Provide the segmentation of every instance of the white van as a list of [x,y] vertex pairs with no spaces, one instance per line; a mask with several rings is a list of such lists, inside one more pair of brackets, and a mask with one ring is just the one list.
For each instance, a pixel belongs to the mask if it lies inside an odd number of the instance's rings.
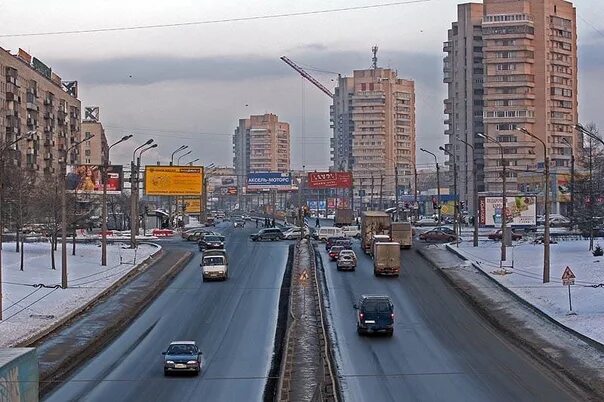
[[201,265],[202,273],[202,281],[217,279],[228,280],[228,260],[225,250],[208,250],[203,253]]
[[352,238],[359,238],[361,233],[360,228],[356,225],[353,225],[349,226],[342,226],[342,230],[344,234],[345,237]]
[[325,241],[330,237],[344,237],[344,234],[341,228],[335,227],[321,227],[316,230],[315,235],[316,240]]

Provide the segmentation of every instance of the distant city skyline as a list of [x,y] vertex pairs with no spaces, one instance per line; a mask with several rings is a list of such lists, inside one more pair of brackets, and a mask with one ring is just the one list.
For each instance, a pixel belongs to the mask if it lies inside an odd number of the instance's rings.
[[[292,168],[322,169],[329,167],[329,140],[332,134],[329,124],[329,99],[278,59],[284,54],[303,66],[350,75],[354,69],[368,68],[371,63],[371,46],[379,45],[378,65],[397,69],[399,77],[416,81],[417,113],[417,146],[437,151],[446,142],[443,109],[446,87],[442,82],[442,42],[447,38],[447,30],[456,18],[456,6],[463,1],[432,0],[428,2],[362,10],[275,19],[137,31],[30,37],[0,37],[0,46],[15,52],[20,47],[42,60],[65,79],[78,80],[82,105],[99,105],[109,143],[125,133],[136,134],[131,144],[113,148],[111,160],[123,164],[130,159],[133,147],[153,137],[160,146],[145,155],[147,163],[166,162],[171,152],[182,143],[191,146],[193,159],[200,158],[203,164],[232,165],[232,134],[239,117],[272,112],[291,124]],[[380,2],[346,1],[321,2],[316,0],[284,5],[276,0],[247,2],[243,5],[231,0],[222,2],[219,8],[189,0],[175,0],[169,3],[134,0],[126,3],[113,0],[83,3],[73,0],[62,1],[62,13],[55,13],[53,5],[39,0],[0,2],[0,12],[5,16],[3,34],[55,31],[220,19],[376,4]],[[598,102],[604,86],[600,79],[604,69],[604,4],[594,0],[576,1],[579,32],[579,116],[581,122],[593,121],[600,126],[604,126]],[[330,89],[334,88],[337,75],[308,69],[310,73]],[[425,156],[418,154],[418,165],[431,162]],[[437,3],[439,12],[433,13]]]

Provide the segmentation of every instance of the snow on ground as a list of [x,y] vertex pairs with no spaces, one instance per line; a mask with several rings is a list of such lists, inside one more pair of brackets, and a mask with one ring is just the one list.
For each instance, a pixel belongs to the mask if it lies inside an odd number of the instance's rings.
[[[543,245],[519,242],[516,246],[507,248],[507,260],[504,264],[506,274],[500,270],[501,245],[497,241],[481,241],[479,247],[475,248],[468,242],[460,243],[459,248],[451,246],[477,265],[494,279],[559,322],[595,340],[604,343],[604,287],[597,287],[604,282],[604,257],[594,257],[588,249],[589,240],[570,240],[551,245],[550,281],[547,285],[542,283],[543,265]],[[576,284],[571,286],[572,304],[574,315],[569,314],[568,287],[562,285],[561,276],[568,265],[576,276]]]
[[[15,243],[4,243],[2,253],[2,288],[3,292],[2,307],[3,319],[0,323],[0,346],[10,346],[51,325],[94,298],[121,278],[158,249],[154,245],[140,244],[137,250],[131,250],[126,243],[109,244],[107,248],[107,266],[101,266],[101,251],[100,244],[76,244],[76,255],[72,256],[72,245],[68,244],[68,289],[54,288],[61,283],[61,244],[55,254],[56,271],[51,269],[50,247],[49,243],[24,243],[24,270],[20,271],[20,254],[15,252]],[[35,287],[31,285],[42,284],[49,287]]]

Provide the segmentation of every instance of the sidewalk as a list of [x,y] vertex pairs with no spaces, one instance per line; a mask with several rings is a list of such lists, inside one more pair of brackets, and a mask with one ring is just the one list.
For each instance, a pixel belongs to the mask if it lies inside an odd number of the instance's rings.
[[139,266],[144,260],[159,250],[158,246],[143,243],[136,250],[128,249],[126,243],[109,244],[107,248],[107,266],[101,266],[101,247],[95,244],[77,244],[75,257],[71,255],[71,244],[68,248],[68,289],[61,289],[61,248],[55,251],[56,270],[51,269],[50,247],[49,243],[25,243],[24,248],[24,270],[20,272],[20,254],[15,252],[15,243],[4,243],[2,253],[2,278],[3,302],[2,311],[3,319],[0,323],[0,347],[13,346],[57,324],[74,311],[85,305]]
[[[604,257],[594,257],[588,250],[588,240],[578,240],[574,241],[564,241],[551,245],[550,283],[543,284],[543,245],[522,243],[507,249],[508,259],[504,264],[505,269],[500,269],[500,243],[493,241],[480,243],[480,247],[475,248],[466,242],[456,246],[447,246],[448,250],[466,259],[488,276],[548,316],[571,329],[604,345]],[[571,286],[572,315],[569,306],[568,287],[562,285],[561,276],[568,265],[576,276],[576,285]]]

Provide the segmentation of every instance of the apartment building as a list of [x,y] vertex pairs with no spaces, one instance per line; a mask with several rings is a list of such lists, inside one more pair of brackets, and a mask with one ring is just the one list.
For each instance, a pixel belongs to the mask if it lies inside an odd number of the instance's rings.
[[415,102],[414,81],[398,78],[395,70],[375,67],[367,70],[354,70],[352,77],[339,77],[331,111],[331,120],[334,133],[331,142],[332,162],[335,170],[352,170],[354,183],[354,196],[357,201],[374,208],[391,204],[394,199],[397,173],[399,178],[399,184],[408,183],[416,163]]
[[249,172],[288,172],[290,168],[290,128],[288,123],[279,121],[278,115],[268,113],[263,115],[253,115],[246,119],[239,119],[239,125],[235,130],[233,138],[234,162],[236,173],[239,178],[245,178]]
[[[73,144],[81,139],[80,110],[81,104],[77,96],[77,82],[73,81],[65,82],[47,66],[39,60],[20,49],[16,56],[0,47],[0,68],[3,78],[0,82],[0,131],[2,135],[2,143],[10,143],[21,137],[24,137],[3,155],[8,163],[42,174],[58,174],[59,164],[66,150]],[[71,152],[67,159],[68,163],[79,163],[79,153]]]
[[458,19],[448,31],[448,37],[442,48],[446,55],[443,61],[444,81],[447,85],[448,95],[444,102],[444,111],[447,116],[444,122],[446,126],[445,135],[449,137],[446,148],[450,153],[447,165],[452,168],[454,155],[458,173],[458,185],[459,200],[465,202],[469,211],[474,212],[474,189],[475,183],[478,192],[484,192],[484,166],[483,139],[476,134],[484,133],[483,118],[483,83],[484,77],[482,28],[483,4],[467,3],[458,5]]
[[81,144],[80,157],[80,162],[84,164],[103,165],[108,151],[108,143],[102,123],[98,121],[82,121],[82,127],[83,139],[92,136],[90,140],[85,141]]
[[[567,140],[579,155],[580,145],[574,126],[578,120],[577,107],[577,53],[576,12],[571,2],[564,0],[485,0],[483,4],[468,4],[460,6],[460,10],[471,10],[473,21],[477,12],[482,6],[483,14],[481,23],[483,78],[483,119],[484,133],[499,143],[489,141],[484,143],[484,191],[498,193],[502,191],[502,162],[506,165],[506,191],[526,191],[526,187],[518,177],[520,171],[530,171],[543,175],[544,159],[543,148],[540,142],[517,130],[523,127],[546,143],[551,169],[556,173],[568,172],[570,165],[571,149]],[[457,149],[462,146],[456,142],[456,121],[451,119],[449,148]],[[449,92],[449,100],[454,104],[463,104],[466,92]],[[456,51],[469,53],[478,50],[478,41],[468,42]],[[465,72],[452,63],[451,73],[462,77]],[[472,25],[473,36],[480,37],[475,21]],[[465,107],[466,115],[475,111]],[[475,144],[480,148],[480,142],[473,138]],[[468,88],[473,83],[465,82]]]

